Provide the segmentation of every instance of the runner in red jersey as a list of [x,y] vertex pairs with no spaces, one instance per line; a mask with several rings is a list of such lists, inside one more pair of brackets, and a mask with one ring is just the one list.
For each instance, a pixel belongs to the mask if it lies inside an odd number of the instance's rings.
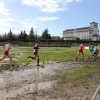
[[84,54],[83,49],[83,45],[82,42],[79,46],[78,55],[77,53],[76,59],[77,61],[77,59],[80,54],[81,53],[82,53],[82,57],[84,60]]
[[4,51],[4,55],[1,59],[0,57],[0,61],[6,58],[7,55],[10,59],[10,64],[12,64],[12,58],[9,53],[9,51],[11,48],[11,41],[9,40],[7,44],[5,44],[3,48],[6,49]]
[[34,48],[34,57],[30,56],[28,56],[27,60],[28,58],[35,59],[37,58],[37,66],[39,66],[39,56],[38,52],[39,46],[38,48],[39,44],[39,42],[38,39],[35,43],[33,50]]

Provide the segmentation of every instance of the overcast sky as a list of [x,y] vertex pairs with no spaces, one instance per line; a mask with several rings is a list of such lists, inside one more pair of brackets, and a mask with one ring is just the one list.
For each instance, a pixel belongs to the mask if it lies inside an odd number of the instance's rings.
[[37,30],[37,34],[41,34],[44,30],[48,28],[49,33],[53,36],[58,36],[63,37],[63,31],[67,29],[77,28],[90,26],[90,22],[96,22],[98,23],[98,27],[100,30],[100,0],[0,0],[0,34],[8,33],[10,30],[11,29],[13,33],[19,34],[20,32],[25,30],[27,33],[28,35],[31,28],[32,26],[34,30],[35,33]]

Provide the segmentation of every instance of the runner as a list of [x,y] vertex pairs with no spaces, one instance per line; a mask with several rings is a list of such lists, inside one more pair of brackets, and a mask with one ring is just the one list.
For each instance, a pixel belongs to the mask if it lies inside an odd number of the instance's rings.
[[95,44],[93,52],[94,56],[94,60],[98,59],[97,58],[97,52],[98,54],[97,48],[97,44]]
[[93,50],[94,46],[93,47],[92,42],[89,47],[89,49],[90,53],[88,58],[92,58],[93,54]]
[[39,46],[38,48],[39,44],[39,41],[37,39],[35,43],[33,50],[34,48],[34,57],[30,56],[29,55],[27,59],[30,58],[35,60],[37,57],[37,66],[39,66],[39,56],[38,52]]
[[97,58],[99,54],[99,48],[100,50],[99,44],[97,44]]
[[12,64],[12,58],[10,54],[9,55],[9,51],[11,48],[11,41],[9,40],[7,44],[5,44],[3,48],[4,48],[5,52],[4,50],[4,55],[1,59],[0,57],[0,61],[6,58],[7,57],[11,58],[10,59],[10,64]]
[[76,59],[77,61],[77,59],[81,52],[83,60],[84,58],[83,47],[83,46],[82,42],[79,46],[78,55],[77,53]]

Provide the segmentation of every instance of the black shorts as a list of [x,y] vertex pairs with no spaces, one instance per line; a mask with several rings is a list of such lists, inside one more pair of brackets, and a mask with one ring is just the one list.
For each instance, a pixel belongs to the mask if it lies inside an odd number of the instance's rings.
[[94,52],[94,54],[97,54],[97,52]]

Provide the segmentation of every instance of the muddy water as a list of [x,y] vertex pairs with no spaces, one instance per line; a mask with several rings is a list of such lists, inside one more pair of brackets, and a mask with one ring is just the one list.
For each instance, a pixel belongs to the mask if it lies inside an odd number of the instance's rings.
[[[75,67],[75,64],[73,64],[70,62],[65,62],[63,63],[49,63],[45,64],[45,66],[44,67],[33,65],[35,64],[28,65],[25,67],[30,66],[32,66],[32,68],[28,69],[23,69],[25,70],[19,69],[19,71],[14,71],[16,70],[10,71],[2,71],[0,74],[0,99],[3,98],[5,100],[5,98],[17,97],[15,96],[20,95],[27,93],[33,92],[37,92],[38,90],[42,90],[46,89],[51,88],[54,82],[52,82],[50,81],[50,77],[54,75],[55,74],[55,70],[60,70],[64,69],[68,70],[74,67]],[[80,66],[76,64],[76,68],[77,67]]]

